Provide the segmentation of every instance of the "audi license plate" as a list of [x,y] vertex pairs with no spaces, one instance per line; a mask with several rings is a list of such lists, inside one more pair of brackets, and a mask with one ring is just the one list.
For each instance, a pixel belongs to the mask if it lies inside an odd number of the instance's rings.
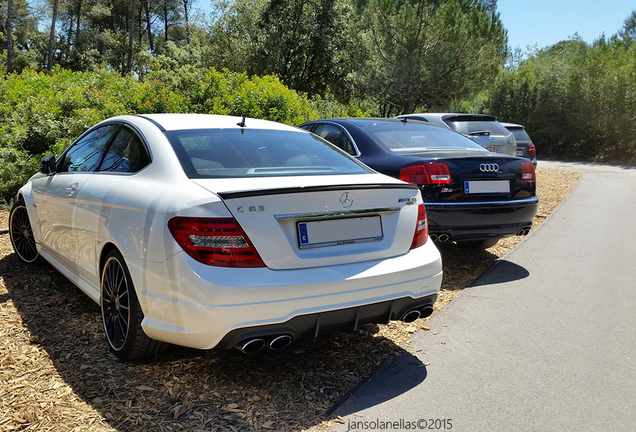
[[465,194],[488,193],[510,193],[510,182],[507,180],[494,180],[490,181],[464,181],[464,190]]
[[325,220],[306,222],[301,222],[297,224],[300,249],[314,248],[368,242],[379,241],[383,239],[383,234],[381,220],[381,216],[373,216],[369,217],[347,218]]
[[498,153],[502,153],[502,148],[500,147],[485,147],[491,152]]

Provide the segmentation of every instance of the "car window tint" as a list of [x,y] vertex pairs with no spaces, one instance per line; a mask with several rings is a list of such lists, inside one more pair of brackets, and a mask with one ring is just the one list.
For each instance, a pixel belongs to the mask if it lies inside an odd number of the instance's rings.
[[529,141],[530,139],[529,135],[528,135],[524,129],[518,128],[511,128],[510,130],[518,141]]
[[370,172],[366,167],[329,145],[324,141],[314,135],[299,131],[260,130],[258,129],[240,129],[221,130],[217,129],[170,131],[166,133],[188,177],[240,177],[263,176],[360,174]]
[[482,121],[449,121],[448,123],[451,128],[457,132],[464,134],[470,134],[475,132],[486,131],[490,132],[491,135],[499,135],[506,136],[510,134],[510,132],[498,123],[494,122]]
[[316,127],[314,134],[317,135],[331,143],[340,148],[346,152],[351,155],[355,155],[356,152],[351,142],[346,135],[342,129],[336,126],[332,125],[321,124]]
[[150,163],[147,151],[144,145],[136,133],[124,126],[118,134],[109,148],[98,171],[119,172],[126,172],[130,173],[139,171]]
[[368,122],[364,125],[364,129],[387,148],[393,152],[404,153],[408,153],[442,149],[455,149],[470,150],[482,152],[487,152],[485,149],[471,140],[459,134],[443,128],[434,126],[427,125],[423,123],[385,123],[379,122],[376,124]]
[[107,145],[120,125],[107,125],[94,130],[82,138],[68,149],[64,155],[61,165],[58,168],[58,172],[79,172],[94,171],[99,163],[102,155]]

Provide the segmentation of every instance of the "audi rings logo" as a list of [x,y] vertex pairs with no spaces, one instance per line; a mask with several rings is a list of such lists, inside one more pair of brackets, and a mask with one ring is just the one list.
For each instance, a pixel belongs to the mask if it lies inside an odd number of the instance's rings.
[[495,163],[484,163],[480,164],[480,171],[483,172],[498,172],[499,168],[499,165]]
[[340,200],[341,203],[344,208],[348,208],[352,206],[353,202],[353,198],[349,192],[346,192],[341,195]]

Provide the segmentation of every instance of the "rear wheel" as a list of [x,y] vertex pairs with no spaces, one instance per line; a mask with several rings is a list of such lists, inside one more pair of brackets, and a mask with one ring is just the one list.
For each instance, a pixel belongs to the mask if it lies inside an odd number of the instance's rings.
[[15,252],[22,261],[26,263],[44,263],[38,252],[32,230],[27,209],[24,200],[20,199],[14,205],[11,210],[9,220],[9,229],[10,239]]
[[167,344],[150,338],[145,334],[141,326],[144,316],[139,303],[129,272],[122,256],[118,251],[113,250],[106,257],[102,272],[101,283],[101,308],[104,328],[110,349],[119,358],[125,360],[131,360],[158,354],[167,348]]
[[484,250],[491,247],[496,245],[500,238],[491,238],[489,239],[474,241],[465,241],[457,242],[458,245],[462,247],[474,250]]

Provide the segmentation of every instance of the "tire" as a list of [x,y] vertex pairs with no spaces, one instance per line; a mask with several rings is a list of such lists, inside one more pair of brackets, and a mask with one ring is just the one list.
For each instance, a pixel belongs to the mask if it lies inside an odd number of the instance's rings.
[[44,265],[44,261],[38,252],[26,205],[23,199],[19,199],[13,206],[10,212],[9,221],[9,231],[11,243],[15,252],[24,263]]
[[129,271],[121,254],[116,250],[112,250],[106,257],[103,266],[100,287],[100,303],[105,334],[110,350],[119,358],[123,360],[132,360],[155,355],[165,350],[169,344],[148,338],[140,325],[144,317],[135,291]]
[[496,245],[500,238],[492,238],[488,239],[475,241],[466,241],[458,242],[458,245],[465,248],[475,250],[484,250]]

